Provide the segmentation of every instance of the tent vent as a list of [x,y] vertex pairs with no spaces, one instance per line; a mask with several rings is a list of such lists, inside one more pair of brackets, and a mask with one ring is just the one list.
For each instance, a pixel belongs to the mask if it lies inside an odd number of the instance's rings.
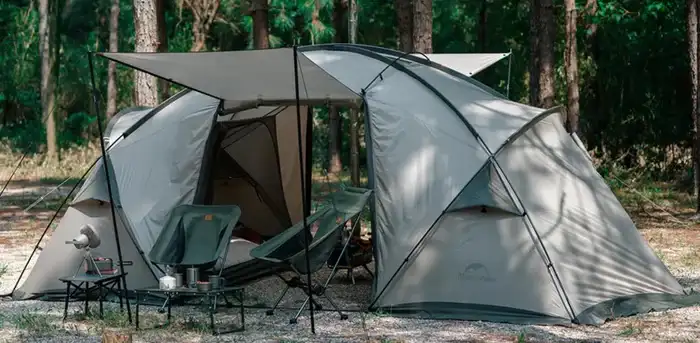
[[502,178],[498,174],[496,169],[492,162],[488,162],[472,179],[457,196],[447,211],[450,212],[471,209],[479,210],[483,213],[488,213],[494,209],[503,211],[518,215],[524,215],[515,204],[510,196]]

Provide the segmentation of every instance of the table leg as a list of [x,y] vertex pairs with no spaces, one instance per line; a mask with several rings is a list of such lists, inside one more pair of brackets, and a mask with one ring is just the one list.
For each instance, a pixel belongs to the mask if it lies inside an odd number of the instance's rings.
[[66,282],[66,294],[64,308],[64,313],[63,320],[65,321],[67,317],[68,306],[70,295],[70,287],[71,283],[70,282]]
[[89,282],[85,282],[85,315],[87,318],[89,311],[88,303],[89,295]]
[[[138,292],[136,292],[136,315],[135,313],[136,319],[136,330],[140,329],[139,328],[139,315],[140,297],[140,293]],[[121,301],[121,291],[120,293],[120,303]],[[120,288],[121,290],[121,285]]]
[[211,331],[212,329],[212,334],[216,335],[216,332],[214,324],[214,306],[216,306],[212,304],[212,300],[210,295],[207,295],[207,302],[209,306],[210,323]]
[[122,280],[118,279],[117,280],[117,285],[119,293],[119,297],[120,311],[123,311],[124,307],[123,309],[122,289],[122,286],[120,281]]
[[[121,290],[122,295],[125,299],[127,308],[128,318],[130,325],[132,322],[131,312],[130,303],[127,294],[127,290],[124,286]],[[126,275],[122,275],[118,278],[126,285],[126,283],[125,279]],[[119,279],[118,282],[120,281]]]
[[167,323],[170,324],[171,318],[171,306],[172,300],[170,295],[168,294],[166,300],[168,304],[167,315]]
[[103,289],[104,285],[101,281],[100,283],[96,283],[99,293],[98,298],[99,296],[99,303],[100,319],[104,319],[103,312],[103,297],[106,295],[103,293]]
[[241,289],[240,292],[240,306],[241,326],[241,330],[245,330],[245,324],[244,305],[244,298],[245,300],[244,293],[244,289]]

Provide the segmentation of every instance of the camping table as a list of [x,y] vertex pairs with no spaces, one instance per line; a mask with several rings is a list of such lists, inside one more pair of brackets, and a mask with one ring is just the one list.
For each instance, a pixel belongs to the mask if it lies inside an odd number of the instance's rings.
[[[200,291],[195,288],[182,287],[166,290],[161,289],[156,287],[152,288],[136,289],[136,329],[139,330],[139,307],[142,295],[162,295],[166,296],[167,308],[167,318],[166,325],[170,323],[171,317],[171,308],[172,298],[183,296],[197,297],[206,299],[208,307],[210,320],[210,326],[213,335],[225,334],[235,332],[240,332],[245,330],[244,302],[244,287],[238,286],[233,286],[229,287],[224,287],[207,291]],[[230,308],[232,306],[226,298],[226,295],[236,295],[240,303],[240,318],[241,325],[232,329],[222,331],[216,328],[214,322],[214,314],[216,311],[217,299],[223,296]]]
[[[62,277],[58,279],[66,284],[66,292],[63,321],[67,316],[69,299],[80,292],[85,294],[85,315],[88,315],[89,310],[88,306],[89,292],[96,289],[100,291],[99,300],[100,318],[103,318],[103,301],[107,293],[113,293],[119,297],[120,309],[123,311],[122,289],[121,284],[122,280],[129,273],[104,274],[101,276],[97,274],[91,274],[82,273],[75,275]],[[114,292],[115,285],[120,293]],[[75,288],[71,295],[71,285]],[[131,322],[130,310],[129,312],[129,321]],[[94,286],[90,287],[91,282]],[[106,291],[103,294],[102,290]]]

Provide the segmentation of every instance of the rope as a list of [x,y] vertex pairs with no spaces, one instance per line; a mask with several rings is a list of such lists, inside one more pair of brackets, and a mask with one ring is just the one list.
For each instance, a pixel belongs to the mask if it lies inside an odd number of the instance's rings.
[[15,168],[13,170],[10,176],[4,185],[2,189],[1,191],[0,189],[0,196],[2,196],[2,195],[6,189],[13,178],[15,174],[24,160],[28,153],[26,151],[21,157]]
[[23,212],[27,212],[31,209],[38,204],[49,195],[60,188],[61,187],[71,179],[72,178],[66,178],[63,182],[55,187],[47,193],[23,210]]

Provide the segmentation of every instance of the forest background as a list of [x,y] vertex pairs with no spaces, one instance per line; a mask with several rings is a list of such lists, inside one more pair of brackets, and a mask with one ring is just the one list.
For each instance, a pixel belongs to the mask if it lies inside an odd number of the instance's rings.
[[[79,177],[98,155],[96,115],[92,108],[87,51],[212,51],[256,49],[335,42],[353,42],[416,52],[512,52],[511,60],[505,59],[475,77],[505,95],[513,100],[544,108],[562,105],[567,109],[563,120],[568,130],[577,133],[588,147],[602,175],[615,190],[630,186],[643,198],[672,193],[683,200],[684,206],[697,209],[697,195],[700,165],[698,137],[698,0],[677,1],[659,0],[477,0],[4,0],[0,2],[0,139],[0,179],[6,180],[18,164],[22,164],[14,177],[21,180],[61,180]],[[314,117],[314,166],[356,183],[361,182],[365,163],[363,117],[340,108],[317,108]],[[97,58],[96,75],[104,118],[131,106],[153,106],[178,90],[176,86]]]

